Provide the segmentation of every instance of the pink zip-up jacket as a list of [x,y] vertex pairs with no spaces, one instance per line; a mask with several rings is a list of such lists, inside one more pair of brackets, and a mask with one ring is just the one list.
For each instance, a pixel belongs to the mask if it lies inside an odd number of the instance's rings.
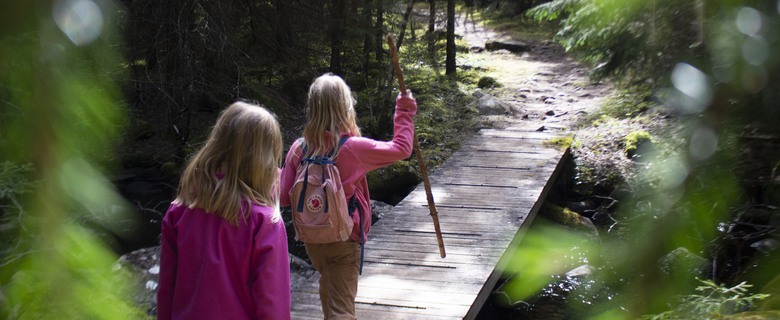
[[[342,182],[345,195],[348,201],[354,194],[362,210],[363,214],[364,242],[366,239],[371,226],[371,215],[370,198],[366,175],[370,171],[389,165],[395,162],[409,157],[413,149],[414,129],[413,119],[417,111],[417,105],[415,100],[407,96],[399,96],[396,100],[396,105],[394,117],[394,135],[391,141],[379,141],[364,137],[350,137],[342,146],[335,160]],[[283,207],[290,206],[290,197],[289,193],[294,183],[297,169],[300,165],[303,156],[300,138],[293,143],[287,154],[284,167],[281,174],[281,191],[280,203]],[[358,242],[360,238],[359,214],[352,214],[354,225],[350,239]],[[333,139],[327,133],[325,139]]]
[[233,225],[222,218],[198,208],[192,208],[174,203],[169,208],[162,222],[159,284],[157,293],[158,319],[290,319],[290,273],[287,238],[283,220],[271,207],[252,204],[246,223],[240,217],[237,225]]

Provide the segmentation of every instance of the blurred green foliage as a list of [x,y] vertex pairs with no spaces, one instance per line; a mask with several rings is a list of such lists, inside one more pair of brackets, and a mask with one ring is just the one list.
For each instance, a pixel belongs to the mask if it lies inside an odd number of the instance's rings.
[[[696,14],[696,1],[657,0],[641,1],[606,0],[554,0],[530,10],[527,14],[540,21],[560,21],[561,25],[557,35],[566,50],[578,54],[582,60],[598,67],[593,75],[597,77],[630,78],[652,77],[664,73],[680,54],[697,45]],[[708,6],[719,6],[708,0]]]
[[60,0],[29,2],[25,1],[5,2],[0,9],[0,124],[0,224],[3,242],[0,246],[0,317],[7,319],[135,319],[144,317],[144,311],[134,308],[131,294],[125,289],[126,274],[112,269],[117,257],[95,233],[100,230],[111,230],[114,235],[132,236],[131,226],[118,227],[118,223],[132,223],[127,206],[105,176],[113,169],[112,154],[124,120],[124,108],[114,80],[121,72],[120,40],[110,24],[118,8],[112,1]]

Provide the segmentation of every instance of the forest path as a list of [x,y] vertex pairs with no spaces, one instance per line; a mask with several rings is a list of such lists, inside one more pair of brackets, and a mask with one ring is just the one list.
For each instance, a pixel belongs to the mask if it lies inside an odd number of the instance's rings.
[[[489,77],[495,78],[501,86],[485,91],[519,111],[513,116],[487,116],[489,120],[499,127],[518,125],[540,131],[566,131],[572,128],[580,115],[594,112],[614,89],[610,84],[602,82],[593,82],[588,78],[589,68],[567,56],[563,48],[551,40],[537,40],[538,36],[522,38],[516,33],[499,31],[486,26],[482,23],[462,14],[456,20],[456,34],[462,36],[472,49],[468,54],[459,53],[458,65],[486,69]],[[530,50],[520,53],[513,53],[506,50],[490,51],[484,50],[488,41],[508,41],[526,43]]]

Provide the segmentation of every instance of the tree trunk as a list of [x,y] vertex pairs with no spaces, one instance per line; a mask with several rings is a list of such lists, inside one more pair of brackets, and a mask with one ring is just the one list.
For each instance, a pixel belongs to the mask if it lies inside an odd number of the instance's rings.
[[[372,48],[372,23],[373,5],[371,0],[364,0],[364,9],[362,13],[363,37],[363,55],[362,59],[363,69],[367,71],[369,70],[370,62],[370,55]],[[364,85],[368,86],[369,78],[369,72],[363,72],[363,79]]]
[[428,37],[428,51],[432,56],[435,51],[435,46],[436,38],[435,34],[436,14],[436,0],[429,0],[429,13],[427,37]]
[[449,76],[456,76],[456,57],[455,34],[455,0],[447,0],[447,32],[446,41],[447,39],[446,48],[446,70],[445,74]]
[[375,53],[375,59],[379,65],[383,65],[383,44],[385,43],[384,38],[384,32],[383,28],[384,22],[384,8],[383,1],[377,1],[377,15],[375,31],[375,46],[376,44]]
[[403,41],[406,28],[407,25],[409,21],[409,18],[413,9],[414,4],[414,0],[409,0],[409,2],[407,8],[403,17],[402,22],[400,29],[399,36],[397,42],[396,47],[398,50],[401,46]]
[[335,74],[341,74],[341,58],[343,30],[345,2],[341,0],[333,0],[333,5],[331,17],[330,32],[331,44],[331,48],[330,71]]

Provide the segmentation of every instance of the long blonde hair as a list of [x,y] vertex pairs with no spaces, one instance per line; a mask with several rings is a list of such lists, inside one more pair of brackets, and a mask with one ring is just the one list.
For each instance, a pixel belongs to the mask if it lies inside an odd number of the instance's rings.
[[[356,115],[354,107],[356,101],[349,87],[342,78],[331,73],[326,73],[315,79],[309,89],[307,101],[307,120],[302,135],[305,142],[309,147],[309,154],[324,154],[332,150],[336,150],[340,134],[345,133],[351,136],[361,136],[360,129],[356,122]],[[325,135],[326,131],[331,134],[331,138],[326,144]]]
[[205,144],[189,161],[182,175],[176,202],[191,207],[198,207],[209,213],[217,215],[235,225],[240,215],[245,222],[247,214],[251,209],[250,203],[267,205],[277,210],[279,198],[278,171],[281,161],[283,146],[279,125],[275,116],[263,107],[243,102],[236,102],[222,111]]

